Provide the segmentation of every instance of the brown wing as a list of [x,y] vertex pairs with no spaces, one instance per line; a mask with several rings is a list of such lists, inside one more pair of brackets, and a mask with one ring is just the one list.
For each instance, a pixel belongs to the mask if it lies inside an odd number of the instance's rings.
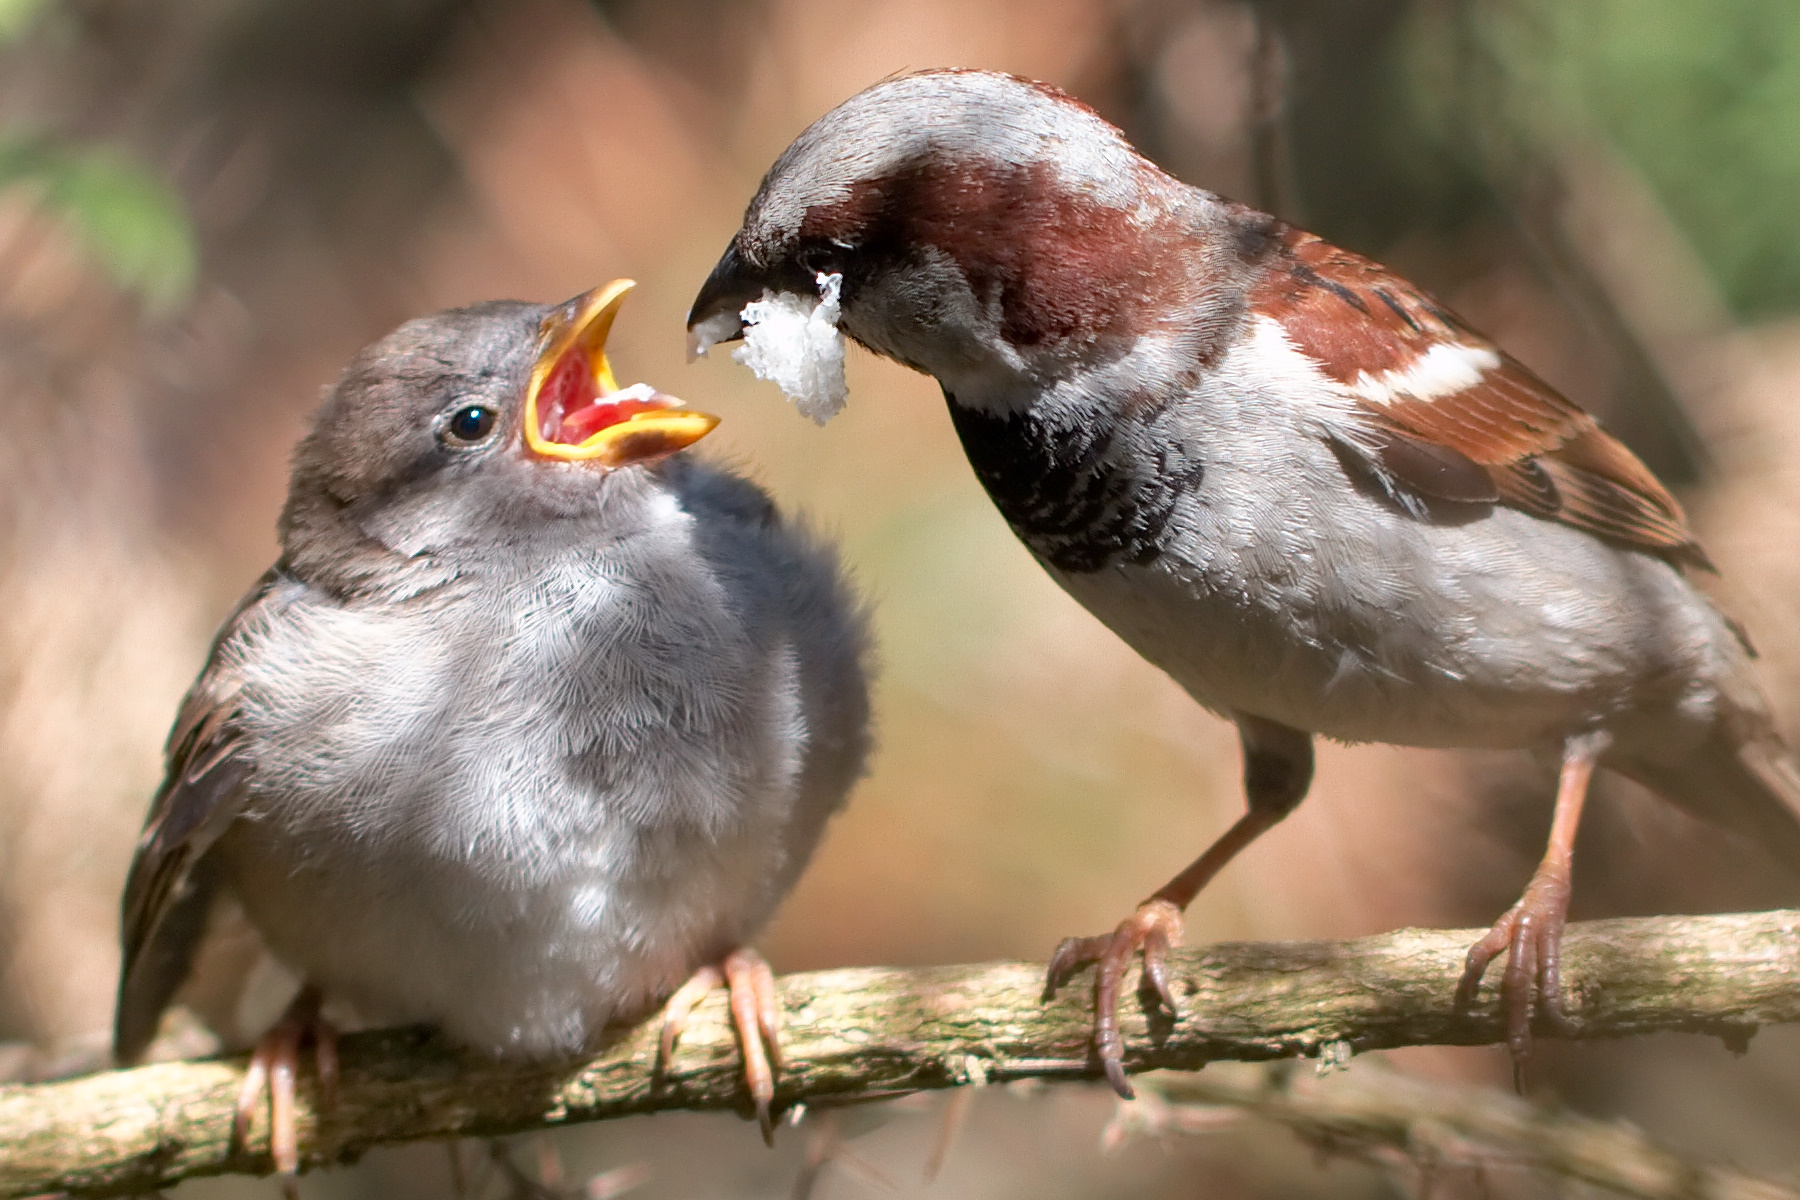
[[1482,499],[1477,480],[1462,464],[1481,468],[1500,503],[1673,559],[1706,565],[1679,504],[1640,461],[1585,413],[1426,294],[1379,265],[1299,230],[1282,229],[1266,276],[1249,297],[1253,311],[1279,321],[1291,342],[1358,397],[1359,409],[1371,428],[1383,470],[1426,495],[1454,499]]
[[126,883],[121,914],[122,963],[114,1035],[114,1055],[121,1064],[136,1061],[154,1037],[163,1009],[187,976],[195,946],[204,927],[216,881],[205,853],[237,815],[252,770],[236,720],[240,677],[222,662],[221,650],[250,614],[266,601],[279,573],[270,571],[223,626],[202,673],[184,699],[165,749],[166,776],[153,799]]

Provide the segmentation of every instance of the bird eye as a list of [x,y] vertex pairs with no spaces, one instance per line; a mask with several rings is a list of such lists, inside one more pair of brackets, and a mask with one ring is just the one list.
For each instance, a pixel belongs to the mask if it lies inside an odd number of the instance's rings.
[[455,412],[450,418],[446,428],[447,437],[455,441],[467,443],[477,442],[487,437],[494,427],[497,417],[495,410],[484,405],[469,405]]
[[828,245],[816,243],[802,250],[797,259],[802,268],[810,274],[830,274],[835,272],[838,256],[845,247],[836,243]]

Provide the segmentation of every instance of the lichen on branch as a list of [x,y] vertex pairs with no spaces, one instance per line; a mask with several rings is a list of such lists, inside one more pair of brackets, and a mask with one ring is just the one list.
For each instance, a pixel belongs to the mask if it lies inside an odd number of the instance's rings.
[[[1127,1004],[1128,1069],[1194,1069],[1217,1060],[1265,1060],[1429,1044],[1487,1045],[1502,1035],[1490,989],[1467,1016],[1452,1012],[1452,996],[1473,931],[1406,930],[1345,942],[1219,944],[1177,954],[1171,967],[1181,1011],[1174,1021]],[[655,1022],[625,1032],[593,1057],[576,1063],[508,1065],[461,1055],[420,1031],[377,1031],[345,1038],[338,1102],[320,1114],[309,1071],[303,1074],[299,1128],[303,1163],[310,1167],[349,1161],[372,1147],[424,1139],[497,1135],[680,1108],[748,1111],[722,991],[696,1010],[668,1072],[654,1074]],[[1042,966],[1000,963],[911,970],[864,968],[795,974],[781,980],[786,1064],[776,1102],[819,1107],[987,1080],[1092,1078],[1096,1073],[1087,1053],[1092,1001],[1083,974],[1050,1003],[1041,1001]],[[230,1145],[233,1106],[245,1061],[231,1058],[152,1065],[53,1083],[0,1087],[0,1199],[58,1192],[107,1197],[149,1191],[196,1175],[269,1172],[266,1123],[252,1128],[248,1149]],[[1740,1049],[1761,1024],[1800,1021],[1800,911],[1604,921],[1569,926],[1563,972],[1571,1037],[1608,1038],[1663,1031],[1709,1033]]]

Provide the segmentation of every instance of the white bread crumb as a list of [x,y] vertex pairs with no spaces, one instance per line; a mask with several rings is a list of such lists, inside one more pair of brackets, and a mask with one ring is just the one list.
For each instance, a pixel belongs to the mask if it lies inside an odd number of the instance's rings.
[[802,414],[821,426],[844,407],[848,392],[844,371],[846,346],[839,330],[841,274],[818,274],[819,299],[815,303],[800,295],[765,291],[763,298],[742,308],[743,345],[732,352],[733,360],[749,368],[758,378],[776,383]]

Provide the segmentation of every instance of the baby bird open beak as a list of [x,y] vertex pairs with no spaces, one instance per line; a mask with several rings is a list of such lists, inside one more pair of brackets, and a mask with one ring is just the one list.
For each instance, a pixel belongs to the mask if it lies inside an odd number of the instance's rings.
[[650,461],[685,448],[710,432],[719,423],[719,417],[682,408],[683,402],[642,383],[620,388],[604,350],[617,310],[635,281],[620,279],[570,300],[546,317],[542,331],[543,346],[529,380],[524,413],[524,441],[531,452],[541,457],[615,467]]

